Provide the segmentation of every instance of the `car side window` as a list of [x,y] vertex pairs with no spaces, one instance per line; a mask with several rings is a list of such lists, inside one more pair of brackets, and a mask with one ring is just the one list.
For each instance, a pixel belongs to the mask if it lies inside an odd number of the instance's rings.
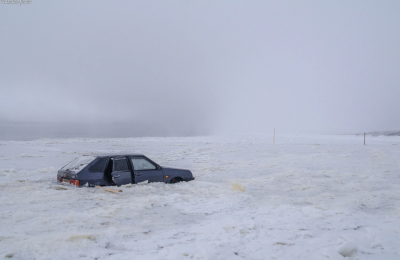
[[128,164],[126,159],[116,159],[118,158],[114,159],[114,162],[113,171],[129,171],[129,169]]
[[131,160],[134,170],[155,170],[157,169],[156,165],[155,165],[148,160],[144,158],[136,157],[138,158],[133,157]]
[[107,158],[102,158],[100,159],[93,165],[89,168],[89,171],[92,172],[104,172],[106,161],[107,163]]

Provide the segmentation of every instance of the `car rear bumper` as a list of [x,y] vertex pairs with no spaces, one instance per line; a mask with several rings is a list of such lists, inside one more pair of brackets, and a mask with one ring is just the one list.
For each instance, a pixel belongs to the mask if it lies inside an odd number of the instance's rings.
[[57,180],[59,183],[66,184],[70,184],[76,186],[78,186],[79,188],[80,184],[79,180],[74,180],[66,178],[62,178],[58,176],[57,175]]

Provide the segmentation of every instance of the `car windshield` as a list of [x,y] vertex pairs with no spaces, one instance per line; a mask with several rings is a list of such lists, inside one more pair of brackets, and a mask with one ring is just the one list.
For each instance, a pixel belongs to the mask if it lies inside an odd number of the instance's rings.
[[61,169],[69,170],[74,172],[78,172],[82,170],[84,168],[97,157],[93,156],[90,156],[88,155],[86,156],[82,156],[76,159],[65,166]]

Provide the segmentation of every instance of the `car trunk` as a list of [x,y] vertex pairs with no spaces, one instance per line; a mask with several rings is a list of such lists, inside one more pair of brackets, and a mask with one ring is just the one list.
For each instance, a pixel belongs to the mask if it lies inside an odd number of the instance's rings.
[[57,181],[61,183],[65,183],[70,184],[77,186],[80,186],[79,180],[78,176],[80,171],[82,171],[89,163],[93,161],[96,157],[92,156],[81,156],[63,167],[63,168],[58,171],[57,177]]
[[71,184],[77,186],[79,186],[79,180],[76,180],[77,176],[78,175],[74,172],[67,170],[69,169],[65,170],[62,169],[58,171],[57,177],[57,181],[61,183]]

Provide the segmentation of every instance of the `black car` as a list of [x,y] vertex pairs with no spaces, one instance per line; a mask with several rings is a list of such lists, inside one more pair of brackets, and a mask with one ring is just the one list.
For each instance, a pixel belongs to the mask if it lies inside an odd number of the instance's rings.
[[141,154],[104,154],[102,155],[85,155],[78,158],[66,165],[58,171],[57,176],[58,182],[68,183],[78,186],[109,186],[131,184],[135,184],[146,181],[151,182],[175,183],[177,182],[194,180],[193,174],[188,170],[163,167]]

